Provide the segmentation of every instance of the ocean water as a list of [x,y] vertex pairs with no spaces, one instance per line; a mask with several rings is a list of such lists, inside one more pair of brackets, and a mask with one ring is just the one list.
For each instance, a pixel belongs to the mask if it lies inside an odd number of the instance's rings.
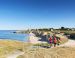
[[26,42],[28,42],[28,34],[17,34],[12,32],[15,32],[17,30],[0,30],[0,39],[4,39],[15,40]]

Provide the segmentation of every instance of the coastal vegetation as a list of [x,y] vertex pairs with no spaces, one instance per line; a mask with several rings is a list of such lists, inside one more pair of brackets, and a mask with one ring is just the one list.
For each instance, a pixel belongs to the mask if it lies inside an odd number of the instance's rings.
[[48,32],[52,32],[50,31],[58,33],[61,32],[63,32],[68,34],[75,33],[75,28],[71,28],[61,27],[57,29],[53,28],[46,28],[36,29],[32,29],[22,30],[18,30],[12,33],[17,33],[26,34],[27,32],[27,34],[32,31],[37,31]]
[[18,50],[21,51],[23,51],[23,43],[18,41],[12,40],[14,41],[10,40],[0,40],[0,58],[6,58],[7,56],[8,55],[13,53]]
[[[18,58],[31,58],[29,57],[36,58],[71,58],[70,56],[72,56],[72,58],[74,58],[73,55],[74,57],[75,49],[75,48],[69,47],[63,47],[65,46],[61,47],[47,48],[51,45],[48,43],[39,43],[35,44],[29,43],[25,42],[27,43],[23,42],[14,40],[0,40],[0,58],[6,58],[8,54],[9,55],[12,54],[16,51],[20,51],[24,52],[24,54],[17,57]],[[34,32],[39,30],[40,31],[43,32],[41,31],[46,32],[55,33],[57,37],[61,38],[61,43],[59,44],[63,44],[67,42],[69,40],[64,36],[67,35],[65,36],[70,35],[70,39],[71,38],[75,38],[74,35],[75,37],[75,35],[74,31],[75,33],[74,29],[73,31],[71,30],[60,30],[60,32],[59,34],[59,30],[54,30],[54,28],[52,32],[49,28],[48,30],[46,29],[41,30],[42,29],[38,29],[38,30],[32,30],[30,31],[34,31]],[[20,33],[21,32],[22,34],[26,34],[24,33],[28,34],[29,31],[27,31],[23,30],[22,32],[20,31],[16,31]],[[61,34],[64,33],[63,35]],[[16,33],[15,31],[14,33]],[[71,53],[73,54],[70,54]],[[70,55],[67,55],[68,54]]]
[[13,40],[0,40],[0,58],[7,58],[8,55],[14,54],[14,53],[19,51],[23,52],[27,50],[29,47],[29,46],[33,45],[31,43],[27,43],[19,41]]
[[24,55],[21,55],[16,58],[32,58],[30,57],[35,58],[75,58],[74,54],[75,56],[75,48],[67,47],[55,47],[57,48],[45,49],[47,48],[42,48],[32,49],[25,52]]

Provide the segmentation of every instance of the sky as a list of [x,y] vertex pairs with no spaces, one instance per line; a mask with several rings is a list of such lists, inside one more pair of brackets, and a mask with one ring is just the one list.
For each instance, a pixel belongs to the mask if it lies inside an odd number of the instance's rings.
[[0,0],[0,30],[21,30],[33,28],[59,28],[63,26],[64,27],[74,28],[75,26],[75,0]]

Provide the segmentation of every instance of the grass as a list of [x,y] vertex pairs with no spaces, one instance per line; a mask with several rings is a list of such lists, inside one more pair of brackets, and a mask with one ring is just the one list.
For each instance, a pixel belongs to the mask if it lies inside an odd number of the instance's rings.
[[45,43],[39,43],[37,44],[32,45],[34,46],[49,46],[51,44]]
[[[74,58],[75,50],[75,48],[67,47],[56,47],[54,48],[47,48],[49,49],[45,48],[37,48],[26,50],[25,51],[24,55],[21,55],[16,58],[32,58],[30,57],[34,58]],[[62,44],[68,41],[68,39],[63,36],[61,36],[57,35],[61,38],[62,38],[61,43]],[[43,43],[39,44],[35,44],[32,46],[50,46],[50,44],[46,43]],[[72,54],[71,55],[71,53],[72,53]],[[71,57],[71,56],[72,56],[73,57]]]
[[[30,43],[24,43],[17,41],[3,40],[1,40],[0,43],[0,58],[5,58],[7,55],[12,53],[17,50],[24,51],[25,52],[24,55],[21,55],[16,58],[54,58],[58,57],[59,58],[63,58],[68,57],[68,58],[71,56],[67,55],[69,53],[70,54],[71,52],[72,58],[75,53],[75,48],[59,47],[61,48],[56,47],[58,48],[49,48],[51,49],[43,48],[33,48],[35,49],[31,48],[31,49],[28,47],[33,45]],[[47,43],[45,44],[37,44],[34,46],[49,46],[49,44]]]
[[23,43],[18,41],[13,41],[15,40],[11,41],[13,40],[0,40],[0,58],[4,58],[9,54],[10,54],[17,50],[23,51]]
[[10,40],[0,40],[0,58],[6,58],[6,56],[13,53],[18,50],[20,51],[24,51],[28,49],[28,47],[32,45],[31,43],[26,43],[18,41],[12,40],[14,41]]
[[67,47],[55,47],[57,48],[45,49],[42,48],[30,50],[27,52],[24,53],[26,54],[16,57],[19,58],[75,58],[74,54],[75,56],[75,48]]
[[[57,55],[57,52],[55,52],[57,50],[57,48],[53,48],[53,49],[45,49],[45,48],[41,49],[40,48],[38,49],[39,48],[31,49],[29,48],[29,46],[32,46],[32,44],[31,43],[23,43],[23,42],[15,41],[13,40],[12,42],[11,40],[0,40],[0,58],[6,58],[7,55],[13,53],[14,51],[19,50],[19,51],[24,51],[25,53],[24,55],[21,55],[18,58],[31,58],[32,57],[32,58],[48,58],[49,57],[49,58],[52,57],[52,58],[55,57],[55,55]],[[34,46],[49,46],[50,44],[47,43],[44,44],[44,43],[41,43],[41,44],[36,44]],[[67,41],[67,39],[63,38],[63,41],[61,41],[61,44],[65,43]],[[61,49],[65,49],[65,48],[58,48],[58,49],[60,49],[60,51],[63,51]],[[55,55],[53,54],[55,52]],[[59,52],[58,52],[59,53]],[[46,53],[47,53],[47,54]],[[52,54],[51,54],[52,53]],[[46,55],[45,55],[46,54]]]

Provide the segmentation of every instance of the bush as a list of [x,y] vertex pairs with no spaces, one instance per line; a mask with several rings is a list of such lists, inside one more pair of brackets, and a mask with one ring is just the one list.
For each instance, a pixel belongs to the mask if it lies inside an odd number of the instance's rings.
[[49,46],[49,44],[47,43],[42,43],[38,44],[34,44],[34,46]]
[[22,51],[23,51],[23,48],[20,48],[17,50]]
[[64,35],[69,35],[69,33],[67,32],[65,32]]

